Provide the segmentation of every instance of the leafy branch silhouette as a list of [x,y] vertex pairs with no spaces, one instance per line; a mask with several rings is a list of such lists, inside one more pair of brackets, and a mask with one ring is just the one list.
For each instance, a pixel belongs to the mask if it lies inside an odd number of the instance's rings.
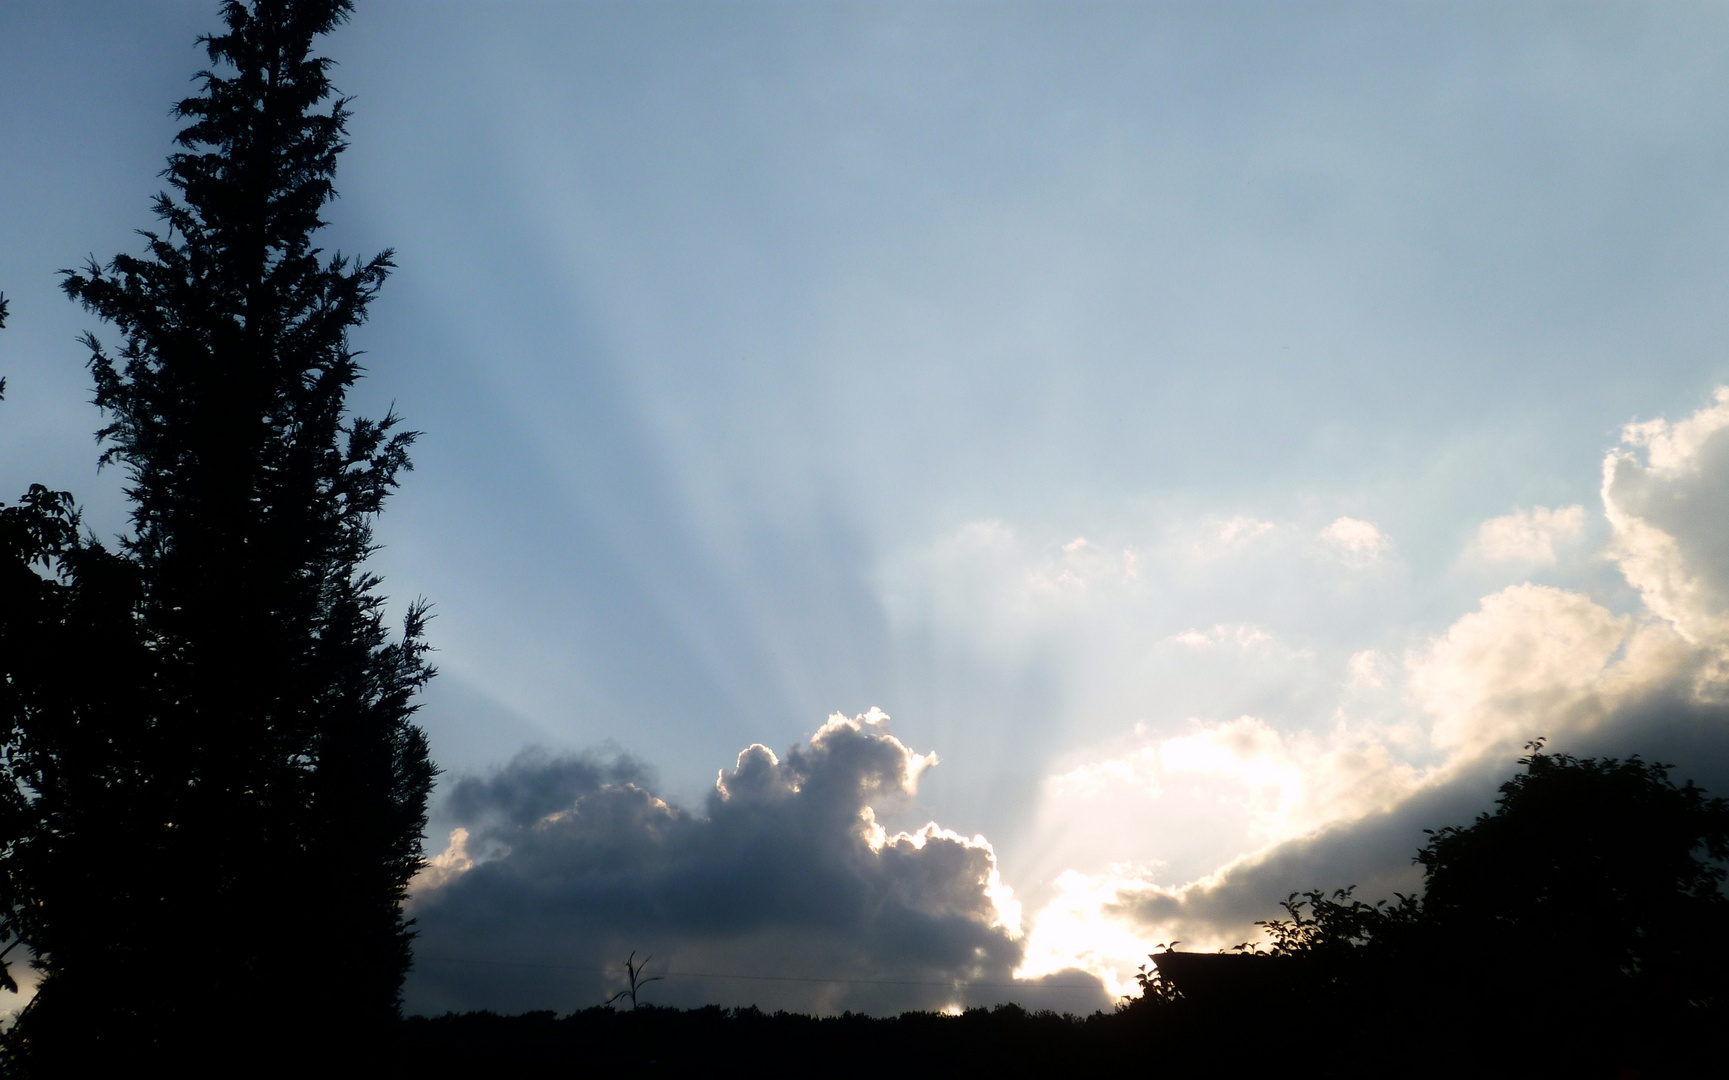
[[665,976],[642,977],[653,956],[648,956],[639,964],[634,961],[634,950],[625,963],[628,984],[626,988],[615,993],[606,1000],[605,1004],[610,1006],[626,996],[630,999],[633,1011],[639,1007],[638,995],[641,989],[650,983],[663,980]]

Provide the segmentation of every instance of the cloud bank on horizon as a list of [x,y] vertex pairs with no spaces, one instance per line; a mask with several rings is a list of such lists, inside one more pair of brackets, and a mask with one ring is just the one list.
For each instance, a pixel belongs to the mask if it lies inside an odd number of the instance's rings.
[[525,755],[491,776],[460,781],[450,793],[446,815],[458,821],[447,849],[419,877],[411,908],[419,929],[417,973],[407,996],[410,1009],[531,1009],[553,1001],[597,1001],[619,979],[618,961],[628,953],[653,951],[672,980],[655,997],[688,1005],[724,999],[824,1013],[962,1007],[1033,994],[1058,994],[1055,1005],[1082,1012],[1106,1004],[1102,990],[1083,977],[1016,984],[1022,913],[984,837],[965,837],[934,823],[891,833],[876,818],[916,795],[918,777],[937,760],[909,749],[889,732],[886,714],[874,710],[856,717],[832,716],[813,736],[781,758],[759,743],[742,750],[733,769],[722,770],[701,814],[680,809],[653,795],[634,761]]
[[[1602,463],[1601,505],[1611,533],[1604,551],[1639,599],[1620,613],[1585,592],[1526,582],[1503,587],[1401,658],[1353,653],[1330,729],[1288,735],[1251,714],[1160,735],[1139,724],[1112,752],[1045,778],[1039,831],[1047,859],[1070,859],[1042,907],[1024,912],[986,836],[965,837],[936,823],[890,833],[878,819],[907,806],[936,756],[916,753],[891,734],[883,712],[834,717],[783,759],[755,744],[720,774],[702,812],[683,810],[651,794],[643,766],[629,759],[520,757],[502,771],[457,782],[445,803],[451,844],[420,879],[413,904],[426,955],[411,982],[410,1005],[426,1008],[519,1008],[594,995],[618,980],[617,959],[640,947],[692,980],[664,991],[670,1001],[746,1000],[819,1011],[939,1008],[1014,999],[1082,1011],[1133,991],[1133,974],[1155,942],[1177,940],[1204,950],[1253,939],[1282,896],[1299,889],[1353,884],[1374,898],[1417,886],[1411,859],[1425,827],[1462,822],[1486,807],[1523,743],[1544,735],[1554,750],[1661,757],[1720,790],[1729,779],[1729,546],[1716,523],[1729,491],[1729,387],[1684,420],[1632,423]],[[1075,540],[1029,566],[993,601],[1010,608],[1087,590],[1134,588],[1142,558]],[[1526,509],[1483,523],[1471,557],[1544,564],[1582,531],[1583,507]],[[1192,651],[1277,649],[1272,636],[1254,626],[1221,624],[1176,635],[1168,644]],[[1361,559],[1390,545],[1373,523],[1340,517],[1318,533],[1322,545]],[[1013,544],[1003,525],[981,522],[949,542],[975,554]],[[1236,518],[1215,529],[1218,546],[1255,540],[1280,526]],[[455,961],[513,958],[566,966],[476,971]],[[773,983],[740,989],[721,976]],[[1076,868],[1105,857],[1104,874]]]

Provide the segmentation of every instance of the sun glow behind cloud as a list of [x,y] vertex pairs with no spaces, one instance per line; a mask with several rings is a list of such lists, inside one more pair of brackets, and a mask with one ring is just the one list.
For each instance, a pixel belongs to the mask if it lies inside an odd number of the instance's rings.
[[[1411,887],[1410,855],[1429,807],[1451,805],[1538,734],[1559,741],[1637,726],[1668,702],[1712,702],[1728,695],[1729,624],[1720,613],[1729,571],[1701,502],[1729,483],[1729,409],[1718,404],[1676,424],[1634,424],[1604,462],[1602,497],[1610,557],[1644,602],[1639,610],[1617,613],[1581,589],[1520,581],[1487,594],[1444,629],[1394,651],[1384,642],[1321,649],[1293,642],[1260,622],[1223,622],[1160,633],[1145,626],[1166,584],[1240,558],[1273,558],[1349,589],[1382,573],[1394,544],[1377,525],[1341,516],[1321,528],[1244,516],[1170,528],[1162,535],[1102,543],[1080,536],[1038,547],[999,520],[964,526],[885,576],[890,609],[946,620],[945,631],[1010,666],[1057,648],[1119,682],[1156,663],[1225,665],[1217,670],[1309,672],[1325,661],[1333,673],[1311,697],[1311,723],[1254,713],[1137,723],[1096,740],[1040,782],[1030,834],[1007,864],[990,840],[935,823],[893,828],[882,819],[910,807],[937,755],[912,751],[889,731],[882,711],[832,718],[785,758],[754,744],[717,778],[704,818],[647,794],[635,765],[571,765],[558,808],[499,832],[477,794],[447,847],[417,880],[416,905],[432,942],[467,933],[461,912],[497,887],[499,867],[580,869],[593,842],[658,851],[673,836],[706,837],[688,850],[765,842],[786,852],[759,870],[764,877],[846,866],[822,904],[904,904],[904,918],[961,919],[973,941],[945,960],[896,957],[869,920],[856,929],[854,962],[883,973],[940,970],[969,1001],[1034,992],[1040,983],[1092,974],[1110,995],[1128,995],[1154,943],[1180,940],[1189,948],[1222,948],[1259,936],[1254,924],[1289,890],[1368,881],[1373,888]],[[1584,508],[1522,510],[1484,523],[1461,556],[1519,565],[1552,564],[1583,529]],[[654,932],[683,941],[680,954],[709,965],[738,962],[734,946],[674,919]],[[585,885],[568,902],[602,939],[618,931]],[[803,1003],[825,1009],[863,998],[839,983]],[[542,806],[504,786],[488,789],[499,805]],[[803,916],[787,908],[776,932],[798,937]],[[687,876],[676,861],[653,870],[670,888]]]
[[[1729,568],[1699,541],[1705,528],[1696,493],[1729,481],[1729,392],[1718,391],[1717,403],[1672,426],[1660,420],[1629,426],[1623,444],[1604,459],[1603,507],[1614,533],[1608,551],[1645,600],[1645,611],[1617,616],[1581,592],[1519,584],[1484,597],[1478,608],[1405,658],[1402,682],[1410,719],[1351,726],[1342,707],[1332,733],[1287,739],[1252,716],[1210,726],[1195,722],[1188,734],[1145,740],[1130,753],[1090,762],[1047,781],[1047,806],[1092,817],[1115,800],[1138,799],[1154,814],[1169,791],[1191,776],[1205,776],[1222,800],[1251,809],[1237,856],[1197,879],[1172,881],[1152,869],[1115,865],[1096,875],[1067,871],[1056,879],[1057,896],[1032,918],[1025,976],[1078,965],[1120,988],[1154,942],[1187,934],[1189,948],[1221,947],[1258,934],[1244,919],[1207,918],[1208,901],[1229,891],[1234,877],[1248,877],[1286,846],[1388,811],[1422,791],[1445,786],[1479,763],[1539,734],[1563,740],[1617,721],[1633,725],[1668,698],[1711,702],[1729,692],[1722,663],[1729,630],[1716,603]],[[1553,561],[1553,538],[1578,534],[1584,511],[1575,507],[1559,512],[1537,508],[1486,523],[1476,543],[1527,561]],[[1350,658],[1350,686],[1379,688],[1387,676],[1377,653],[1365,649]],[[1663,507],[1678,526],[1666,530],[1635,512],[1639,504]],[[1368,545],[1371,532],[1354,527],[1340,531]],[[1216,639],[1192,634],[1179,639],[1196,646]]]
[[[1523,582],[1490,593],[1446,628],[1390,658],[1380,646],[1338,652],[1324,723],[1282,727],[1261,715],[1137,724],[1042,780],[1022,889],[989,840],[935,823],[892,829],[881,818],[911,806],[936,755],[908,750],[879,710],[832,718],[786,757],[752,744],[717,779],[702,817],[650,796],[634,764],[521,764],[519,780],[455,792],[462,825],[418,881],[415,905],[429,942],[459,943],[474,931],[467,914],[544,873],[556,873],[568,898],[551,904],[590,940],[616,940],[619,879],[590,877],[583,864],[603,849],[621,853],[669,896],[691,887],[743,920],[723,935],[662,915],[651,933],[680,942],[678,955],[712,966],[732,961],[765,910],[776,933],[793,939],[829,918],[820,909],[902,912],[880,925],[876,913],[852,929],[852,960],[893,980],[906,971],[941,971],[976,1001],[1085,971],[1111,995],[1131,995],[1136,971],[1157,941],[1210,950],[1258,937],[1254,925],[1291,888],[1347,884],[1323,877],[1336,849],[1384,884],[1409,880],[1409,862],[1351,836],[1394,823],[1394,842],[1413,846],[1414,824],[1400,824],[1541,734],[1562,742],[1614,724],[1635,724],[1662,700],[1713,700],[1729,688],[1721,675],[1729,627],[1709,606],[1729,571],[1677,523],[1703,530],[1709,519],[1685,507],[1692,493],[1729,480],[1729,410],[1706,410],[1674,426],[1638,424],[1606,459],[1603,497],[1613,559],[1645,600],[1643,610],[1617,614],[1581,591]],[[1165,574],[1219,559],[1217,550],[1196,555],[1195,535],[1293,545],[1287,555],[1337,574],[1376,574],[1369,560],[1329,563],[1327,546],[1304,553],[1304,528],[1259,521],[1252,531],[1213,523],[1137,544],[1097,544],[1080,536],[1038,550],[1000,521],[967,525],[922,556],[956,594],[928,597],[984,650],[1020,655],[1046,631],[1085,648],[1103,623],[1117,637]],[[1138,649],[1215,662],[1312,665],[1317,656],[1256,624],[1223,622],[1208,628],[1139,636]],[[711,850],[759,851],[764,884],[790,872],[828,881],[815,910],[788,904],[787,894],[741,889]],[[947,954],[898,954],[881,930],[907,918],[967,928]],[[1367,522],[1337,517],[1318,536],[1353,555],[1384,555],[1391,541]],[[864,1001],[839,982],[806,1007]],[[1519,511],[1514,522],[1557,522],[1558,514]],[[485,807],[525,807],[514,825]],[[1641,516],[1642,505],[1663,507],[1667,523]]]

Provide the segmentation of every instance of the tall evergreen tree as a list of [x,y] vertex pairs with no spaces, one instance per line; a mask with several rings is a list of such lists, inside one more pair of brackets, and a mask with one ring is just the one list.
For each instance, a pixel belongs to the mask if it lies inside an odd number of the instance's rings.
[[43,986],[12,1042],[22,1061],[100,1051],[100,1042],[172,1041],[182,1053],[221,1052],[221,1043],[279,1035],[290,1050],[314,1035],[348,1041],[389,1030],[410,954],[401,900],[420,859],[432,767],[412,699],[433,672],[424,660],[423,606],[411,606],[399,640],[387,632],[378,578],[366,570],[374,519],[405,469],[413,437],[392,414],[375,421],[350,415],[345,398],[362,373],[349,340],[392,266],[390,252],[360,262],[316,248],[349,115],[312,43],[348,18],[349,0],[232,0],[221,7],[225,31],[202,40],[213,66],[175,112],[184,119],[144,251],[65,274],[65,292],[119,331],[117,352],[88,336],[107,461],[125,469],[132,527],[115,552],[80,534],[69,496],[36,489],[0,523],[0,653],[6,762],[16,784],[4,797],[4,897],[9,929],[34,955]]

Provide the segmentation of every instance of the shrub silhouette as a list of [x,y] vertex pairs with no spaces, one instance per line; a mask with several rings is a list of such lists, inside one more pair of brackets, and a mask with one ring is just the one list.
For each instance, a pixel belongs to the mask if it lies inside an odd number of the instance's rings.
[[1625,1067],[1652,1074],[1702,1072],[1710,1033],[1729,1017],[1729,898],[1721,891],[1729,849],[1729,803],[1670,777],[1671,766],[1631,757],[1595,759],[1543,753],[1541,741],[1531,744],[1521,772],[1502,786],[1496,807],[1469,824],[1435,830],[1416,857],[1426,871],[1423,896],[1373,905],[1357,900],[1349,889],[1293,895],[1285,904],[1289,918],[1266,921],[1271,955],[1290,958],[1307,1008],[1384,1055],[1427,1044],[1424,1067],[1438,1073],[1458,1068],[1615,1075]]

